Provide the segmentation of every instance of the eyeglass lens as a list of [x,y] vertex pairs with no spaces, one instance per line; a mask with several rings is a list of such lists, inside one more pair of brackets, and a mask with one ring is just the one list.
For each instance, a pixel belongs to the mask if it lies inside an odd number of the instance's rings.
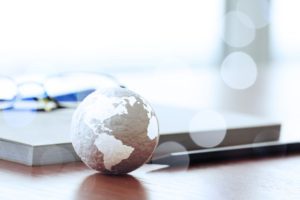
[[12,79],[5,77],[0,77],[0,109],[5,109],[11,107],[14,103],[17,97],[18,89],[16,84]]
[[109,76],[104,75],[95,73],[80,73],[75,72],[73,73],[67,73],[49,77],[45,80],[44,85],[46,91],[48,95],[56,100],[60,105],[69,107],[71,105],[75,106],[85,98],[89,94],[95,90],[100,88],[111,87],[119,87],[119,83],[113,78]]

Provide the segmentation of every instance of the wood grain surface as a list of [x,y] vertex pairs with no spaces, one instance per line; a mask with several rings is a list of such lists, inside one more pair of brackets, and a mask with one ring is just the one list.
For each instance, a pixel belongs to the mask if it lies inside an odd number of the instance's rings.
[[145,165],[141,168],[125,176],[108,176],[102,175],[88,168],[83,164],[79,162],[75,163],[38,167],[29,167],[5,161],[0,161],[0,200],[13,199],[73,199],[77,200],[96,199],[136,199],[140,200],[149,199],[300,199],[300,154],[283,157],[279,157],[250,159],[199,164],[188,167],[177,167],[171,168],[167,166],[157,165]]

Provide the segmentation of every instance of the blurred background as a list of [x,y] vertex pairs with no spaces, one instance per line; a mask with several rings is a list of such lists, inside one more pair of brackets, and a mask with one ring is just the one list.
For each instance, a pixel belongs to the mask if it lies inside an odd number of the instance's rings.
[[17,79],[25,75],[44,77],[61,73],[79,71],[110,74],[118,79],[121,83],[145,96],[150,102],[194,108],[224,109],[245,112],[275,118],[284,122],[284,127],[295,131],[300,117],[300,92],[299,88],[300,67],[300,28],[296,20],[300,17],[300,2],[290,0],[212,0],[208,1],[190,0],[153,0],[149,1],[135,0],[123,1],[119,0],[99,1],[54,0],[50,1],[32,0],[0,1],[0,74]]

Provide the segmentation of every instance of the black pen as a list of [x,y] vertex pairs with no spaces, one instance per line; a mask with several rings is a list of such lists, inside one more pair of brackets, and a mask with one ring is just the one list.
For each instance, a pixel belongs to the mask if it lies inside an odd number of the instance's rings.
[[267,142],[265,143],[260,143],[227,147],[212,148],[208,149],[197,150],[182,152],[177,152],[171,153],[161,156],[152,158],[151,163],[155,164],[159,164],[176,165],[186,164],[186,160],[188,160],[189,164],[205,162],[224,160],[230,160],[246,158],[253,157],[263,157],[279,155],[288,155],[294,153],[300,153],[300,142],[292,142],[288,143],[278,142]]

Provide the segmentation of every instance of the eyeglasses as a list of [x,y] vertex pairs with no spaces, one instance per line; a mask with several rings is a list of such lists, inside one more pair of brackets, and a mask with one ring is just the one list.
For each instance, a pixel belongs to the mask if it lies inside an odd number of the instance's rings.
[[82,72],[74,72],[72,73],[65,73],[48,76],[40,80],[33,80],[29,78],[21,79],[17,80],[11,77],[0,75],[0,110],[14,109],[19,110],[49,111],[60,108],[76,107],[87,95],[99,88],[112,87],[124,87],[112,76],[105,74]]

